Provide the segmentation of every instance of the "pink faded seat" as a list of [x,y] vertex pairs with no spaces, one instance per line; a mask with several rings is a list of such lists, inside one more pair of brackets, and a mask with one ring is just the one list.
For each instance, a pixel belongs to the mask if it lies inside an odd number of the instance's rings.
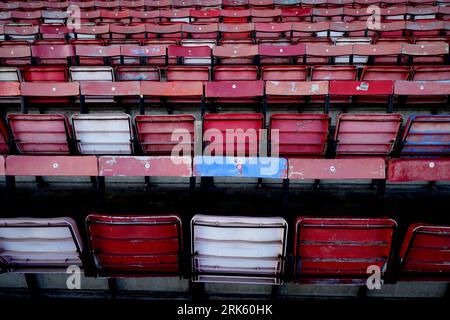
[[388,157],[392,151],[396,142],[399,133],[399,129],[402,121],[402,116],[399,114],[340,114],[338,120],[335,133],[336,153],[336,157]]
[[22,154],[70,154],[70,142],[72,136],[67,117],[61,114],[28,114],[24,115],[18,114],[9,114],[7,117],[14,141],[18,151]]

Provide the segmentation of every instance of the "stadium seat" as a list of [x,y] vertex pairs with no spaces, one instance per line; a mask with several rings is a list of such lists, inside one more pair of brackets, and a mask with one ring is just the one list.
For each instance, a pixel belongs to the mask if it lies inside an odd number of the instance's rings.
[[409,280],[448,281],[450,268],[449,267],[448,247],[450,239],[449,235],[450,227],[446,225],[427,224],[415,223],[408,228],[404,241],[399,253],[400,267],[398,276],[400,280]]
[[168,46],[168,59],[175,58],[178,63],[184,66],[175,66],[169,65],[166,70],[166,75],[167,81],[208,81],[210,78],[210,68],[212,59],[210,47],[206,46],[191,47],[177,46]]
[[30,115],[10,114],[7,117],[12,136],[18,152],[21,154],[54,154],[65,155],[70,154],[71,148],[71,142],[72,136],[67,117],[61,114],[34,114]]
[[69,75],[70,81],[76,81],[80,82],[87,81],[114,81],[115,77],[114,76],[113,68],[109,66],[73,66],[69,68]]
[[130,154],[133,152],[132,135],[132,127],[129,115],[118,113],[116,114],[74,114],[72,117],[72,125],[74,132],[74,138],[76,141],[79,154],[109,154],[113,155]]
[[22,109],[22,113],[28,113],[28,103],[49,104],[47,103],[56,104],[61,104],[65,105],[70,104],[71,98],[79,96],[80,91],[78,82],[65,83],[63,82],[50,82],[22,82],[20,85],[21,94],[23,98]]
[[421,44],[417,45],[413,44],[403,44],[402,49],[402,54],[409,58],[409,64],[415,64],[413,65],[424,64],[446,64],[446,58],[449,53],[449,44],[430,43],[432,44]]
[[[202,102],[203,106],[203,82],[199,81],[184,81],[162,82],[153,82],[141,81],[141,93],[142,97],[158,98],[158,102],[170,103],[168,113],[172,112],[172,108],[173,106],[171,102],[192,103],[197,103]],[[144,114],[144,109],[145,105],[141,105],[140,114]]]
[[8,40],[26,40],[28,41],[37,40],[39,36],[39,25],[5,25],[4,28],[5,39]]
[[[205,147],[205,155],[220,156],[250,156],[255,157],[259,155],[260,131],[264,126],[264,119],[263,115],[259,113],[249,114],[216,114],[210,113],[203,116],[203,136]],[[227,130],[233,130],[234,136],[230,137],[233,139],[233,146],[226,142],[226,134]]]
[[306,49],[304,44],[301,44],[284,46],[270,45],[264,44],[258,46],[259,55],[260,59],[260,64],[264,65],[285,64],[291,64],[297,60],[297,57],[301,56],[303,57],[306,53]]
[[145,36],[146,31],[145,24],[122,25],[113,24],[110,25],[110,29],[111,37],[114,39],[129,39],[133,38],[136,39],[144,38]]
[[81,258],[83,250],[82,240],[75,222],[70,218],[0,218],[0,266],[6,270],[14,272],[65,272],[68,266],[74,265],[82,267],[82,262]]
[[75,51],[76,55],[77,65],[90,65],[94,66],[101,65],[109,65],[120,64],[120,58],[121,54],[119,45],[108,46],[80,45],[75,45]]
[[[0,121],[0,154],[5,154],[9,152],[9,135],[8,130],[3,121]],[[3,169],[4,167],[4,159],[2,159],[3,161]],[[0,91],[2,91],[1,85],[0,87]]]
[[[265,85],[267,99],[269,102],[272,101],[276,102],[280,101],[295,101],[301,98],[303,102],[305,97],[327,96],[329,91],[328,81],[285,81],[271,80],[266,82],[266,87]],[[325,111],[327,111],[329,107],[325,106]]]
[[[159,68],[154,66],[116,66],[115,69],[116,80],[119,81],[160,81],[161,77]],[[110,78],[109,81],[113,81]]]
[[73,58],[75,54],[74,49],[72,45],[32,45],[31,48],[32,55],[35,62],[40,65],[73,65]]
[[385,158],[389,156],[392,151],[397,140],[400,126],[402,122],[402,116],[399,114],[340,114],[337,121],[335,133],[336,153],[336,157],[359,157],[363,156],[376,157],[381,157]]
[[266,39],[271,39],[290,38],[291,34],[291,23],[276,23],[264,22],[255,23],[255,37],[257,40]]
[[103,276],[128,276],[145,275],[149,276],[174,275],[180,274],[180,254],[183,249],[181,218],[174,215],[107,215],[95,213],[89,215],[86,219],[90,251],[94,257],[98,273]]
[[13,45],[15,46],[0,46],[0,62],[2,66],[14,66],[31,65],[31,51],[29,46],[19,46]]
[[367,279],[367,270],[369,266],[379,266],[382,276],[389,272],[392,257],[393,237],[398,224],[393,220],[386,218],[347,218],[343,217],[327,218],[299,217],[296,222],[294,247],[295,259],[295,268],[294,275],[297,280],[304,283],[365,284]]
[[353,54],[360,56],[368,57],[367,63],[372,65],[379,66],[401,64],[402,62],[400,57],[402,50],[402,43],[395,43],[387,44],[381,43],[372,45],[368,44],[357,44],[353,45]]
[[[140,115],[135,117],[135,125],[137,136],[139,140],[142,152],[147,155],[171,155],[176,146],[186,148],[191,155],[194,149],[195,133],[195,127],[194,125],[195,119],[193,115]],[[182,137],[182,142],[178,141],[180,137]]]
[[[254,23],[229,23],[221,23],[220,22],[219,27],[220,36],[224,39],[250,39],[251,34],[254,30]],[[227,10],[222,10],[222,16],[225,22],[227,22],[227,17],[223,15]],[[243,14],[245,10],[238,10]],[[243,17],[244,20],[248,19],[248,17]],[[234,13],[238,11],[234,11]]]
[[181,40],[182,36],[182,24],[171,24],[167,25],[163,24],[146,24],[146,33],[148,38],[159,38],[175,40]]
[[132,45],[124,45],[120,47],[122,60],[122,64],[129,65],[166,65],[166,45],[148,45],[144,46]]
[[253,64],[254,59],[258,54],[258,46],[254,45],[227,45],[225,46],[217,46],[213,48],[214,64],[216,65],[220,64],[221,65],[238,65]]
[[[270,145],[271,149],[271,157],[276,156],[285,158],[306,157],[321,157],[325,154],[330,119],[328,115],[322,114],[272,114],[270,119],[271,141]],[[278,139],[273,139],[275,134]]]
[[[125,104],[126,100],[123,98],[135,98],[141,95],[140,87],[140,83],[137,81],[125,81],[121,82],[99,81],[84,81],[80,83],[80,113],[87,113],[87,106],[86,102],[105,101],[105,97],[107,102],[111,102],[111,98],[115,97],[116,101],[121,104]],[[85,100],[88,98],[90,100]]]
[[[74,33],[75,39],[87,39],[91,40],[96,39],[102,39],[107,37],[109,38],[110,29],[110,25],[108,24],[104,24],[102,25],[81,25],[80,28],[74,29]],[[89,11],[84,14],[87,15],[91,15],[94,13],[91,11]]]
[[239,217],[195,215],[191,221],[191,229],[193,281],[198,282],[252,283],[257,284],[268,284],[277,285],[281,284],[281,277],[283,273],[286,250],[287,223],[283,218]]
[[409,118],[405,126],[400,152],[402,158],[392,159],[388,162],[388,182],[395,182],[424,181],[446,181],[450,180],[450,176],[449,172],[450,164],[448,157],[450,153],[449,144],[449,131],[450,117],[446,115],[414,115]]
[[350,96],[358,98],[360,97],[364,98],[376,96],[381,97],[387,97],[387,111],[388,113],[392,112],[393,106],[394,81],[390,80],[370,81],[341,81],[338,80],[334,81],[330,81],[329,86],[329,92],[330,96],[334,96],[341,97],[343,96],[348,97]]
[[450,89],[446,81],[395,81],[394,94],[400,96],[407,96],[407,100],[406,103],[413,104],[428,104],[426,105],[435,104],[446,104],[448,100],[448,96],[450,95]]
[[[3,103],[14,103],[18,104],[22,101],[21,97],[20,84],[18,81],[9,81],[9,79],[5,79],[5,81],[0,81],[0,102]],[[1,71],[1,67],[0,70],[0,76],[3,76]],[[12,79],[10,80],[14,80],[16,79]]]
[[[211,23],[207,24],[182,24],[182,30],[183,34],[186,38],[197,39],[213,39],[214,41],[218,38],[218,34],[219,28],[217,23]],[[206,14],[206,19],[214,19],[208,14]]]
[[264,91],[264,85],[263,81],[218,81],[214,82],[205,82],[205,97],[211,102],[212,99],[215,102],[237,103],[241,103],[245,102],[254,103],[255,99],[262,98]]

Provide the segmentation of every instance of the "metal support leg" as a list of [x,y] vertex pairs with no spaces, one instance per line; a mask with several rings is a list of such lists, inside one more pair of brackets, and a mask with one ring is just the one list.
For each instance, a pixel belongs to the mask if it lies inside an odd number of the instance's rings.
[[386,187],[386,180],[382,179],[379,179],[377,183],[377,197],[380,199],[384,198]]
[[320,179],[316,179],[314,180],[313,189],[316,190],[320,189]]
[[25,278],[30,294],[30,298],[35,299],[39,297],[39,293],[37,281],[36,274],[29,273],[25,273]]
[[108,278],[108,286],[112,301],[113,300],[117,298],[118,290],[117,286],[117,282],[115,278]]
[[103,205],[105,201],[106,186],[105,181],[105,177],[100,176],[98,177],[97,178],[97,185],[98,203],[99,205]]
[[15,182],[16,181],[15,176],[7,176],[5,177],[6,187],[6,191],[8,199],[14,199],[16,191],[16,187]]
[[190,192],[193,192],[191,193],[195,192],[196,186],[196,177],[190,177],[189,180],[189,188]]
[[287,204],[288,203],[289,193],[289,179],[283,179],[282,192],[282,196],[283,204]]
[[145,190],[149,190],[151,186],[150,177],[146,176],[145,177]]

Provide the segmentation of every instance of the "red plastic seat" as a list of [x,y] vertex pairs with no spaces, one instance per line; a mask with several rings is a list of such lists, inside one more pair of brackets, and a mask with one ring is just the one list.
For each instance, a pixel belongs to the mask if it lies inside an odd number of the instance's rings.
[[388,157],[392,151],[396,142],[398,135],[400,126],[402,122],[402,116],[399,114],[341,114],[338,118],[335,134],[336,152],[336,157],[348,157],[369,156]]
[[74,49],[72,45],[34,45],[30,47],[34,59],[41,65],[69,65],[73,63],[73,58],[75,54]]
[[264,85],[263,81],[218,81],[214,82],[205,82],[205,97],[214,99],[214,101],[219,102],[230,102],[237,103],[250,102],[254,102],[258,98],[263,97]]
[[54,39],[65,39],[68,37],[69,31],[68,27],[67,27],[63,25],[58,25],[50,24],[46,25],[42,24],[44,25],[40,25],[39,29],[41,34],[41,38],[45,40]]
[[174,101],[184,103],[199,103],[203,94],[203,82],[197,81],[184,81],[162,82],[146,82],[142,81],[141,84],[141,95],[144,97],[151,97],[158,98],[160,102],[162,98],[163,99],[167,99],[166,102],[172,102]]
[[268,23],[277,22],[280,20],[282,12],[281,9],[259,9],[253,8],[250,11],[251,22],[262,23]]
[[68,71],[67,67],[63,66],[27,66],[22,69],[22,74],[24,81],[29,82],[68,82]]
[[258,80],[258,67],[253,65],[243,66],[229,66],[215,66],[213,70],[214,74],[214,81],[253,81]]
[[321,157],[324,155],[326,148],[330,119],[328,115],[322,114],[272,114],[270,119],[271,141],[271,157],[276,156],[285,158],[298,157]]
[[188,37],[186,38],[201,39],[217,39],[217,34],[219,30],[218,25],[217,23],[210,23],[208,24],[184,24],[182,25],[182,29],[183,33]]
[[287,7],[281,7],[282,13],[281,21],[284,22],[295,22],[304,21],[307,19],[309,20],[311,16],[311,9],[309,8],[301,8],[295,7],[291,8]]
[[167,45],[147,45],[143,46],[135,45],[124,45],[120,47],[120,51],[122,58],[122,63],[128,65],[137,65],[141,64],[156,65],[160,66],[166,64],[166,55]]
[[305,97],[324,96],[328,94],[329,90],[329,86],[328,81],[272,81],[266,81],[266,94],[269,101],[280,102],[287,101],[289,102],[294,101],[300,101],[304,102]]
[[101,275],[111,275],[130,276],[138,274],[153,275],[177,275],[180,271],[180,253],[183,249],[181,220],[178,216],[170,215],[165,216],[133,215],[112,216],[93,213],[86,218],[90,249],[95,257],[96,265]]
[[258,50],[260,58],[260,62],[262,65],[271,64],[269,65],[278,64],[291,64],[296,61],[298,56],[304,56],[306,53],[306,48],[304,44],[282,46],[262,44],[258,45]]
[[182,36],[182,24],[171,24],[167,25],[161,24],[146,24],[146,29],[147,37],[150,38],[156,38],[156,37],[160,38],[177,40],[181,40]]
[[42,14],[40,10],[32,11],[21,11],[16,10],[12,11],[12,19],[13,17],[15,23],[20,24],[26,24],[37,25],[39,24],[41,20]]
[[341,59],[340,63],[349,64],[349,60],[353,53],[353,45],[333,45],[311,44],[306,44],[306,58],[299,57],[297,61],[298,63],[307,64],[333,64],[338,61],[336,59]]
[[356,55],[368,57],[369,59],[368,63],[373,64],[377,66],[382,65],[394,65],[404,63],[400,58],[402,51],[402,43],[383,43],[381,44],[370,45],[366,44],[355,44],[353,47],[353,54]]
[[308,74],[308,69],[306,66],[290,65],[283,65],[275,66],[269,65],[271,66],[261,66],[261,79],[265,81],[306,81]]
[[[138,138],[140,142],[141,148],[144,154],[153,155],[163,155],[167,156],[171,155],[174,150],[175,146],[186,148],[192,152],[194,148],[195,134],[194,121],[195,123],[195,117],[191,115],[141,115],[135,117],[135,125]],[[183,137],[183,141],[179,142],[179,137]]]
[[450,243],[450,226],[446,225],[437,225],[416,223],[411,225],[408,229],[402,246],[399,253],[401,266],[399,275],[400,279],[407,280],[425,280],[434,281],[439,280],[448,282],[450,269],[450,256],[448,250]]
[[137,9],[135,11],[133,6],[132,8],[129,8],[129,11],[131,19],[131,23],[155,23],[159,22],[159,10],[155,10],[149,11],[145,10],[141,10]]
[[[8,146],[9,136],[8,131],[6,127],[3,122],[4,121],[0,121],[0,154],[5,154],[9,152],[9,144]],[[0,91],[2,90],[0,87]]]
[[[263,127],[264,116],[258,113],[248,114],[211,114],[204,115],[203,120],[203,137],[205,145],[205,154],[215,156],[257,156],[259,152],[259,143],[260,131]],[[232,130],[231,137],[229,132],[227,139],[227,131]]]
[[217,46],[213,48],[214,64],[240,65],[245,64],[253,64],[253,60],[258,54],[258,45],[225,45],[223,46]]
[[[219,30],[220,34],[223,39],[246,39],[250,38],[251,34],[254,30],[254,23],[220,23],[219,26]],[[225,10],[224,10],[222,10],[222,16],[225,22],[227,17],[223,15]],[[244,19],[248,19],[245,16]],[[244,11],[243,9],[239,11]]]
[[291,34],[291,23],[276,23],[264,22],[255,23],[255,36],[257,40],[265,39],[269,39],[290,38]]
[[115,68],[116,81],[160,81],[160,71],[158,67],[148,66],[119,66]]
[[31,65],[31,51],[29,46],[25,46],[19,45],[21,46],[0,46],[0,62],[2,66],[14,66]]
[[[81,25],[78,29],[74,29],[75,39],[89,39],[91,40],[96,39],[100,39],[104,38],[109,37],[110,28],[110,24],[104,24],[102,25]],[[85,13],[89,15],[90,12]]]
[[115,24],[111,24],[110,27],[110,31],[112,38],[117,39],[132,39],[130,38],[139,39],[144,38],[145,36],[146,31],[145,24],[120,25]]
[[428,44],[422,44],[418,45],[408,44],[403,44],[401,53],[409,57],[410,63],[417,65],[418,64],[444,64],[449,52],[449,45],[444,43],[432,43]]
[[[198,46],[194,47],[182,46],[168,46],[168,58],[177,61],[181,64],[186,64],[183,66],[167,66],[166,76],[168,81],[208,81],[210,77],[209,76],[211,61],[211,49],[207,46]],[[196,65],[196,67],[190,66],[192,65]]]
[[395,83],[394,94],[401,96],[408,96],[406,103],[413,104],[446,104],[449,98],[447,98],[450,94],[450,89],[448,83],[445,81],[396,81]]
[[125,24],[130,22],[130,14],[128,10],[102,10],[101,8],[100,13],[100,21],[103,23],[112,23],[110,24],[117,23],[123,23]]
[[224,23],[225,24],[244,24],[248,22],[249,22],[250,18],[250,11],[251,10],[242,8],[238,9],[231,8],[227,8],[222,4],[221,16]]
[[39,26],[37,25],[26,25],[22,26],[10,25],[5,25],[4,28],[5,39],[8,40],[35,40],[38,38],[39,34]]
[[367,268],[372,265],[380,267],[382,277],[389,271],[392,257],[393,236],[398,225],[393,219],[383,218],[346,218],[342,217],[328,218],[301,217],[296,220],[294,249],[296,261],[294,275],[301,282],[322,283],[365,283],[367,278]]
[[103,65],[120,64],[120,54],[121,56],[120,46],[116,45],[110,46],[104,46],[82,45],[76,45],[75,48],[76,57],[78,65]]
[[30,115],[10,114],[7,117],[13,138],[16,146],[19,153],[24,154],[70,154],[70,141],[72,136],[67,117],[61,114],[34,114]]
[[202,10],[191,9],[190,12],[190,16],[193,20],[193,22],[200,23],[215,23],[219,22],[221,14],[221,10],[219,9],[206,9],[208,10],[200,9]]
[[292,35],[295,39],[303,37],[327,37],[329,34],[330,26],[330,22],[326,21],[327,22],[318,22],[314,23],[308,22],[292,22],[292,31],[293,31]]

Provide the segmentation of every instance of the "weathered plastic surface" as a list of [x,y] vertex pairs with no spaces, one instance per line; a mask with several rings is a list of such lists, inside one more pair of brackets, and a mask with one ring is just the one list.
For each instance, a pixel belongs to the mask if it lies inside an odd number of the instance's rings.
[[205,177],[233,177],[256,178],[264,178],[285,179],[287,176],[287,160],[283,158],[259,157],[224,157],[202,156],[196,156],[194,159],[194,176]]
[[425,159],[418,159],[406,158],[404,159],[392,159],[388,161],[387,181],[392,182],[429,181],[450,181],[450,159],[429,158]]
[[288,178],[294,180],[313,180],[317,179],[324,180],[337,180],[376,179],[385,179],[386,175],[385,164],[385,160],[381,158],[368,158],[346,159],[300,159],[290,158],[288,161],[289,169],[288,174]]
[[178,177],[192,177],[192,157],[164,156],[103,156],[99,158],[99,176],[147,176]]
[[13,155],[6,158],[6,175],[17,176],[98,176],[98,169],[97,158],[94,156],[28,156],[24,155],[18,156]]

